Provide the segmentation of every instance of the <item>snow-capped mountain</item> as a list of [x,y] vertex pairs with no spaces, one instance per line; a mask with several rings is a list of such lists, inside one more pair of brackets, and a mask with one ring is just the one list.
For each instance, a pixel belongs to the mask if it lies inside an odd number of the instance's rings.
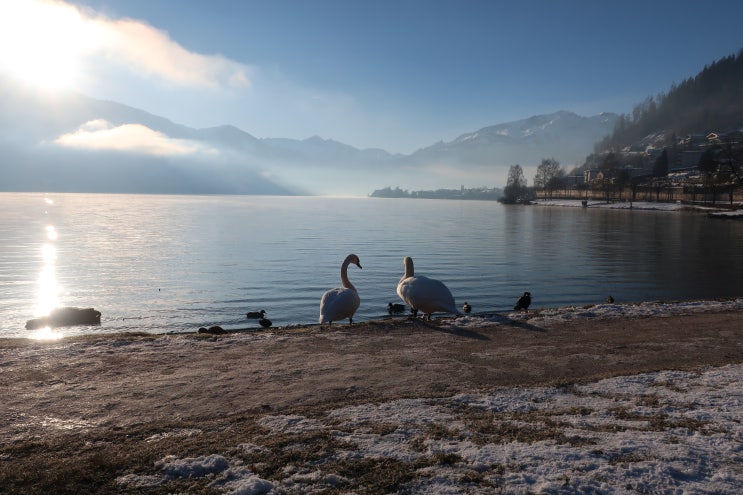
[[583,117],[567,111],[559,111],[548,115],[539,115],[517,121],[485,127],[474,132],[464,134],[449,142],[440,142],[416,152],[411,158],[421,161],[446,161],[455,162],[461,165],[480,165],[488,163],[502,165],[520,164],[526,166],[538,164],[544,158],[554,158],[564,165],[572,165],[583,161],[592,150],[594,144],[610,133],[613,129],[618,117],[616,114],[604,113],[591,117]]
[[457,187],[461,184],[495,186],[504,186],[509,165],[537,166],[542,159],[553,157],[566,166],[582,161],[592,150],[595,143],[611,131],[617,116],[612,114],[584,117],[563,111],[483,128],[460,136],[449,142],[439,142],[409,155],[394,155],[380,149],[359,149],[340,142],[315,136],[302,140],[279,138],[258,138],[231,125],[194,129],[116,102],[98,100],[77,94],[49,96],[19,87],[0,79],[0,152],[4,158],[0,163],[0,189],[8,191],[150,192],[179,193],[292,194],[296,193],[365,195],[378,188],[392,186],[414,189]]

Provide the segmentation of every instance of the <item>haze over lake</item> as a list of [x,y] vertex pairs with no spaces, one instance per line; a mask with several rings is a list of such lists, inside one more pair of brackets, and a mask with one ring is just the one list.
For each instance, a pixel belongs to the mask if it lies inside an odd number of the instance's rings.
[[740,275],[743,271],[743,222],[713,220],[700,213],[510,206],[485,201],[251,196],[189,196],[2,193],[0,228],[4,241],[0,250],[0,337],[30,336],[24,322],[54,306],[94,307],[103,313],[101,326],[59,329],[63,335],[79,333],[196,331],[200,326],[219,324],[226,328],[259,327],[254,320],[245,320],[245,312],[264,309],[275,326],[317,323],[321,293],[340,284],[340,264],[349,252],[359,255],[363,269],[350,266],[349,276],[362,298],[354,322],[385,317],[388,302],[400,302],[395,292],[406,255],[414,258],[416,273],[445,281],[460,307],[467,300],[475,312],[511,310],[517,297],[527,290],[533,294],[532,308],[601,303],[611,294],[617,302],[694,299],[740,296]]

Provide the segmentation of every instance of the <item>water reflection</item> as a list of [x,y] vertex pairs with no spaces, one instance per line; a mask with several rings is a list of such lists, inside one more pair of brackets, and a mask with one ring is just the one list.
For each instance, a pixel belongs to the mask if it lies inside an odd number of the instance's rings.
[[45,316],[49,314],[51,310],[59,306],[59,295],[60,291],[56,277],[56,265],[57,255],[56,248],[53,244],[47,243],[42,246],[42,254],[43,264],[39,279],[39,288],[35,316]]
[[[54,241],[58,239],[58,234],[54,226],[49,225],[45,228],[47,241],[42,246],[42,269],[39,276],[39,288],[36,307],[34,313],[35,317],[48,316],[52,310],[60,305],[59,296],[61,289],[57,281],[56,274],[57,251]],[[54,330],[47,326],[35,331],[30,337],[34,339],[54,339],[61,338],[62,334]]]
[[55,340],[63,338],[63,334],[49,327],[44,327],[37,330],[32,333],[28,338],[35,340]]

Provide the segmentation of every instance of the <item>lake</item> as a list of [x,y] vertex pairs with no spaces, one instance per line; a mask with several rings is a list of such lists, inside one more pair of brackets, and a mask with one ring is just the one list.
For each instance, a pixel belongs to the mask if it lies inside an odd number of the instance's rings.
[[504,205],[485,201],[304,197],[126,195],[80,194],[0,193],[2,245],[0,249],[0,337],[31,336],[24,323],[56,306],[94,307],[103,313],[101,327],[71,327],[57,330],[64,335],[85,333],[193,331],[215,323],[227,328],[259,327],[254,320],[245,320],[245,312],[264,309],[275,326],[317,323],[321,293],[340,284],[340,264],[349,252],[359,255],[363,269],[350,265],[349,277],[359,291],[361,305],[353,320],[357,322],[384,317],[388,302],[400,302],[395,292],[406,255],[414,258],[416,273],[443,280],[451,290],[459,307],[467,300],[475,312],[508,311],[524,291],[531,291],[533,308],[601,303],[611,294],[617,302],[700,299],[741,296],[743,267],[743,222],[711,219],[700,213]]

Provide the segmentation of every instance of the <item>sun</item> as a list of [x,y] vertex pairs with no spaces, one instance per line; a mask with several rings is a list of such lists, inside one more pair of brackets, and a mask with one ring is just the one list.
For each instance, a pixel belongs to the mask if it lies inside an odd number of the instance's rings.
[[80,67],[81,59],[90,46],[92,32],[90,26],[75,8],[59,2],[36,0],[0,0],[0,70],[9,74],[29,84],[46,89],[71,89],[79,82],[81,71]]

